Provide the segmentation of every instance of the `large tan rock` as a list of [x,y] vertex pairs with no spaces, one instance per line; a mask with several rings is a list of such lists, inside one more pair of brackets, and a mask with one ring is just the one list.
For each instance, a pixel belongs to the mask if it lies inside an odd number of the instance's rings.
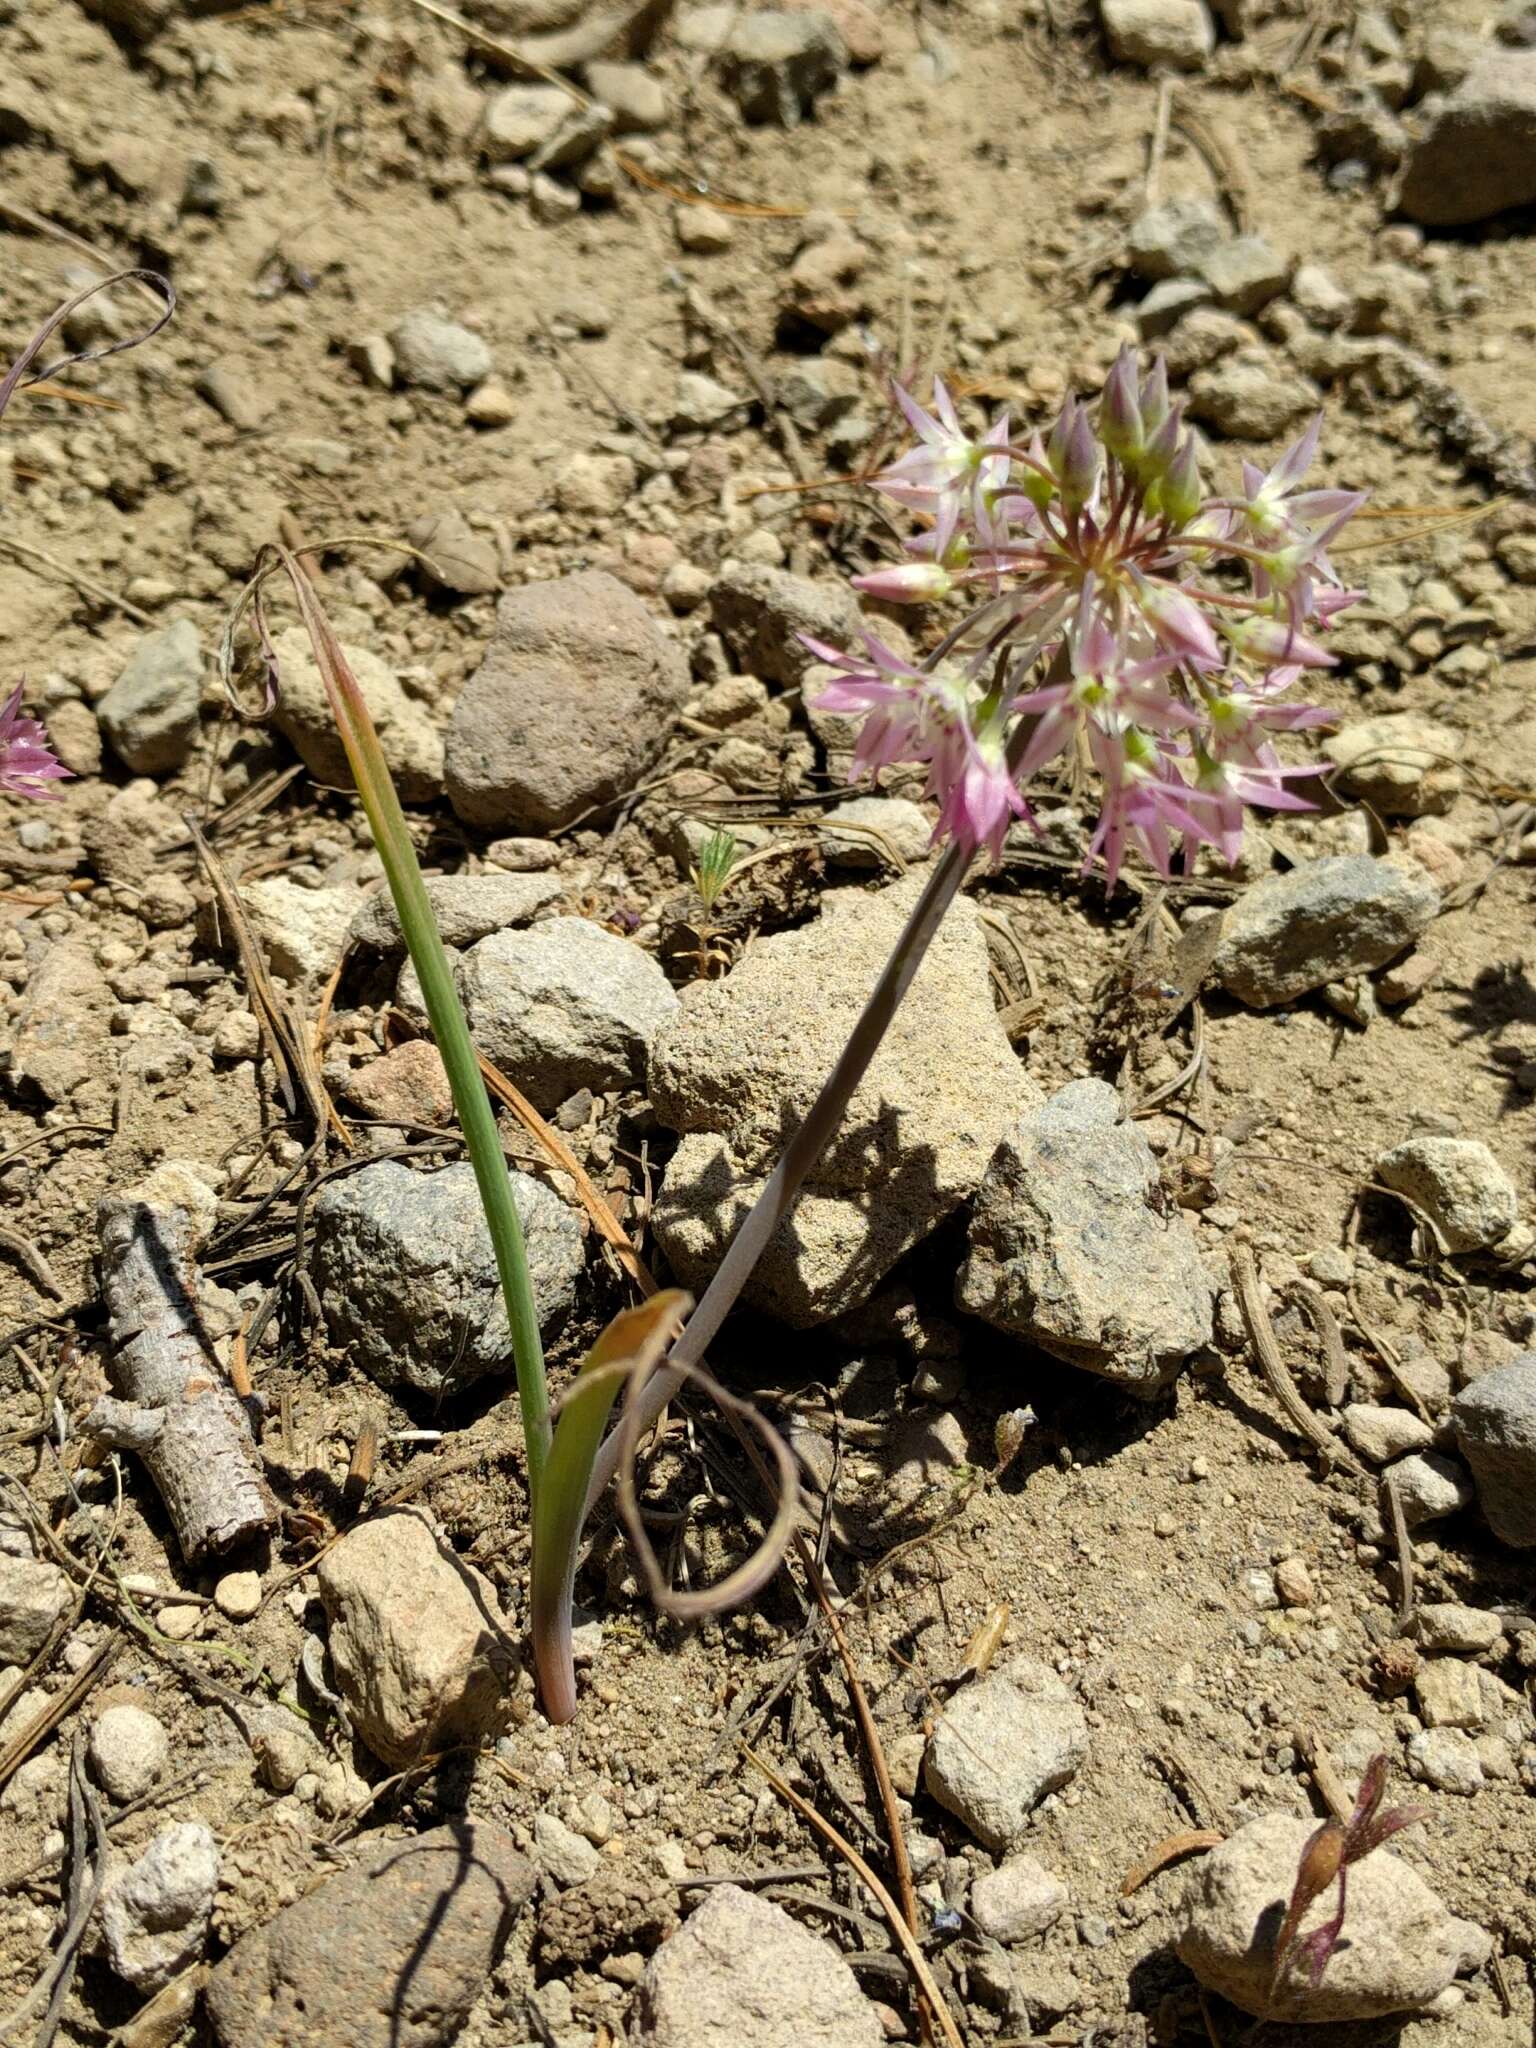
[[[975,906],[963,896],[954,903],[841,1124],[748,1284],[745,1298],[796,1326],[811,1326],[863,1303],[892,1266],[973,1192],[1004,1133],[1041,1097],[1010,1045],[993,1007],[985,941]],[[652,1044],[648,1090],[660,1120],[682,1133],[654,1214],[658,1238],[684,1284],[701,1286],[828,1076],[925,880],[920,872],[881,892],[833,891],[814,925],[764,938],[720,981],[693,985]]]
[[440,1749],[477,1741],[495,1726],[516,1655],[490,1583],[458,1558],[428,1513],[407,1507],[375,1516],[351,1529],[317,1565],[320,1590],[329,1623],[330,1657],[335,1679],[359,1733],[372,1751],[387,1763],[402,1766]]

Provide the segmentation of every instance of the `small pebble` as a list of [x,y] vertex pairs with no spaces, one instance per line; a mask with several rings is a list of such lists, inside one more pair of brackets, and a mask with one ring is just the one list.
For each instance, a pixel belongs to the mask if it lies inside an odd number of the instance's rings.
[[1315,1602],[1315,1590],[1305,1561],[1296,1555],[1279,1562],[1274,1571],[1274,1584],[1282,1605],[1289,1608],[1312,1606]]
[[197,1631],[202,1621],[203,1611],[201,1607],[189,1605],[169,1605],[160,1608],[154,1619],[154,1624],[160,1633],[172,1641],[184,1641],[190,1639]]
[[113,1802],[122,1806],[145,1795],[157,1781],[169,1759],[170,1743],[166,1729],[153,1714],[133,1704],[121,1704],[106,1707],[92,1725],[87,1748],[93,1777]]
[[259,1574],[253,1571],[228,1573],[216,1583],[213,1596],[216,1607],[230,1619],[238,1621],[250,1620],[258,1612],[261,1604],[261,1583]]

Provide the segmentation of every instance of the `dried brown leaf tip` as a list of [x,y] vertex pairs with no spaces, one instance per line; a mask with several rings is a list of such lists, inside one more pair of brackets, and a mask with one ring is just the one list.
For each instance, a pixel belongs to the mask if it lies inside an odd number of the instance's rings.
[[[1302,1853],[1286,1914],[1276,1942],[1273,1982],[1276,1986],[1292,1961],[1306,1966],[1309,1984],[1316,1989],[1343,1931],[1347,1906],[1347,1874],[1350,1866],[1361,1861],[1399,1830],[1427,1816],[1428,1809],[1414,1807],[1382,1808],[1389,1760],[1383,1753],[1372,1760],[1361,1782],[1355,1806],[1346,1824],[1330,1819],[1310,1837]],[[1337,1909],[1333,1918],[1300,1939],[1299,1930],[1309,1908],[1337,1879],[1338,1887]]]

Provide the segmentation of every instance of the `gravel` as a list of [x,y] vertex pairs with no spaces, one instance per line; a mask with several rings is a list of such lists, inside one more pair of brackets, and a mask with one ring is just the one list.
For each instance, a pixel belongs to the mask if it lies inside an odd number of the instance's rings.
[[1388,1467],[1384,1477],[1390,1477],[1402,1505],[1406,1524],[1410,1529],[1469,1508],[1475,1496],[1470,1476],[1459,1462],[1434,1451],[1405,1457]]
[[749,123],[776,123],[789,130],[814,111],[816,100],[835,84],[848,63],[848,51],[832,15],[810,8],[756,10],[742,14],[734,5],[720,10],[730,19],[725,34],[716,45],[715,65],[725,88]]
[[1501,1617],[1495,1612],[1448,1602],[1423,1603],[1417,1608],[1415,1619],[1418,1643],[1424,1650],[1479,1655],[1492,1650],[1502,1632]]
[[599,1852],[592,1844],[553,1814],[545,1810],[536,1816],[533,1830],[534,1852],[539,1865],[557,1883],[563,1887],[584,1883],[595,1875],[601,1864]]
[[1451,1413],[1458,1444],[1471,1468],[1479,1503],[1492,1531],[1503,1543],[1525,1550],[1536,1546],[1536,1352],[1526,1352],[1507,1364],[1480,1375],[1455,1397]]
[[858,606],[846,584],[813,580],[782,569],[750,564],[727,563],[709,591],[711,622],[742,669],[768,682],[797,687],[818,659],[799,637],[805,633],[838,647],[858,647],[861,619]]
[[1355,1403],[1345,1407],[1341,1414],[1341,1428],[1346,1441],[1364,1458],[1374,1464],[1385,1464],[1408,1453],[1428,1449],[1434,1438],[1433,1428],[1407,1408]]
[[1165,1386],[1192,1352],[1212,1342],[1214,1291],[1186,1215],[1164,1201],[1157,1160],[1114,1089],[1103,1081],[1088,1078],[1068,1084],[1021,1120],[1002,1140],[974,1201],[967,1258],[955,1286],[958,1306],[1064,1361],[1146,1394]]
[[1101,14],[1111,54],[1118,61],[1146,68],[1161,67],[1192,71],[1201,69],[1214,49],[1214,25],[1204,0],[1101,0]]
[[[464,1160],[432,1173],[418,1173],[400,1161],[385,1160],[333,1179],[317,1194],[310,1211],[315,1280],[332,1344],[350,1351],[357,1364],[382,1386],[404,1385],[435,1397],[508,1369],[510,1337],[488,1230],[470,1164]],[[545,1183],[509,1168],[513,1198],[523,1229],[540,1330],[552,1330],[570,1309],[584,1261],[584,1245],[576,1217]]]
[[[429,803],[442,793],[444,774],[443,739],[422,706],[407,694],[394,670],[367,647],[343,642],[343,652],[368,705],[384,756],[404,804]],[[279,698],[272,721],[288,739],[316,782],[343,789],[352,787],[351,773],[306,629],[296,625],[276,636],[274,643],[279,679]]]
[[1087,1757],[1088,1735],[1084,1712],[1061,1679],[1040,1662],[1024,1656],[955,1695],[936,1723],[923,1768],[926,1790],[988,1848],[1001,1853],[1015,1847],[1040,1799],[1068,1783]]
[[1460,734],[1420,713],[1389,713],[1352,723],[1323,741],[1321,751],[1339,769],[1341,786],[1385,815],[1410,817],[1448,812],[1461,792],[1464,779],[1457,762],[1463,744]]

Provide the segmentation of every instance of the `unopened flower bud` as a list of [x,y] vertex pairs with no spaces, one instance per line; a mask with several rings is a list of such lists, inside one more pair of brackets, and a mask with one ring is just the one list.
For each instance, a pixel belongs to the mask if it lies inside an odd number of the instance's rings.
[[1027,462],[1021,466],[1018,485],[1025,498],[1039,511],[1044,511],[1056,495],[1053,475],[1044,473],[1052,468],[1049,455],[1037,432],[1029,445]]
[[1101,452],[1085,408],[1077,400],[1068,398],[1052,432],[1049,450],[1051,466],[1058,480],[1062,501],[1069,510],[1078,511],[1091,497],[1097,481]]
[[1303,634],[1286,618],[1260,613],[1223,623],[1223,631],[1237,652],[1260,667],[1288,666],[1319,667],[1336,665],[1336,658],[1316,641]]
[[1169,414],[1169,394],[1166,361],[1162,355],[1158,355],[1141,387],[1139,398],[1139,406],[1145,435],[1149,437],[1155,434]]
[[854,587],[879,601],[894,603],[932,602],[947,596],[954,586],[954,579],[949,570],[937,563],[912,562],[891,565],[851,578]]
[[1134,458],[1144,445],[1144,432],[1136,380],[1134,355],[1128,343],[1118,357],[1105,383],[1099,413],[1099,435],[1105,449],[1113,456],[1123,461]]
[[1172,526],[1182,527],[1194,518],[1200,509],[1203,498],[1203,489],[1194,437],[1188,435],[1181,445],[1162,481],[1159,509]]

